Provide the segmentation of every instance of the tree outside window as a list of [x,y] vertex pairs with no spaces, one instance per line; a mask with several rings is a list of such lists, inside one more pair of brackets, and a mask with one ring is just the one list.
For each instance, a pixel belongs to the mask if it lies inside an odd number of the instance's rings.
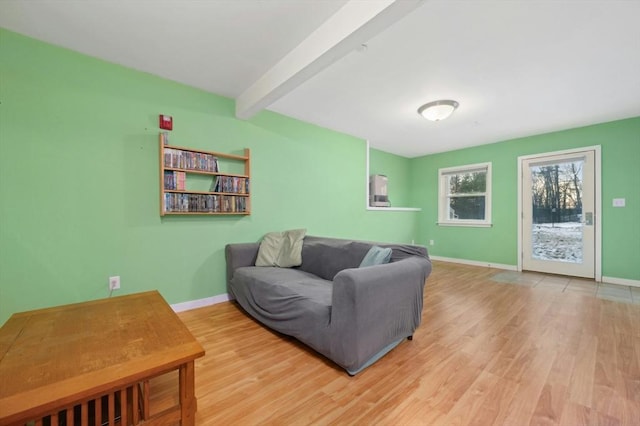
[[444,225],[487,226],[491,225],[490,197],[491,193],[491,163],[484,163],[443,169],[439,170],[440,187],[439,192],[439,224]]

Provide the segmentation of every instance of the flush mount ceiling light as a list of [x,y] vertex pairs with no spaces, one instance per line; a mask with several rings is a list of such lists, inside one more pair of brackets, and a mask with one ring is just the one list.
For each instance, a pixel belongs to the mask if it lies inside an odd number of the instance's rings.
[[423,105],[418,109],[418,113],[428,120],[433,121],[440,121],[445,119],[449,117],[459,105],[458,101],[448,100],[438,100]]

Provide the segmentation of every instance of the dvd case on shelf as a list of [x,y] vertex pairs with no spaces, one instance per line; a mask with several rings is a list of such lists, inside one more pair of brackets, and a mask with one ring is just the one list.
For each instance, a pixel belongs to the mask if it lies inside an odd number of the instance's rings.
[[[214,152],[210,151],[192,150],[183,147],[169,145],[169,132],[160,132],[160,158],[161,194],[160,201],[161,205],[160,214],[250,214],[249,199],[249,150],[245,149],[245,156]],[[187,190],[187,181],[191,173],[213,175],[209,191],[193,190]],[[219,162],[219,156],[227,162],[240,162],[244,165],[245,175],[239,175],[234,173],[226,174],[220,171]]]

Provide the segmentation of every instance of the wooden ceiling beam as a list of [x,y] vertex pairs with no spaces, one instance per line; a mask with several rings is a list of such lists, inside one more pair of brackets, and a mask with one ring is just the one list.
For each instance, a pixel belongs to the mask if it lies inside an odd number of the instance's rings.
[[372,1],[350,0],[340,9],[267,72],[236,98],[236,117],[242,119],[250,118],[318,73],[390,26],[422,4],[425,0],[388,0]]

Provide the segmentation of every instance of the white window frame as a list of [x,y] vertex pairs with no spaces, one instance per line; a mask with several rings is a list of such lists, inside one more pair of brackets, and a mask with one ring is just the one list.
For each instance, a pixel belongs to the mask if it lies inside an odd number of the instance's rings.
[[[481,163],[444,168],[438,170],[439,183],[438,210],[438,225],[445,226],[492,227],[491,216],[491,192],[492,184],[491,161],[485,163]],[[448,217],[449,195],[449,189],[447,183],[447,176],[455,174],[470,173],[468,172],[486,171],[486,187],[484,193],[474,193],[473,196],[484,195],[485,199],[485,220],[465,219],[451,219]]]

